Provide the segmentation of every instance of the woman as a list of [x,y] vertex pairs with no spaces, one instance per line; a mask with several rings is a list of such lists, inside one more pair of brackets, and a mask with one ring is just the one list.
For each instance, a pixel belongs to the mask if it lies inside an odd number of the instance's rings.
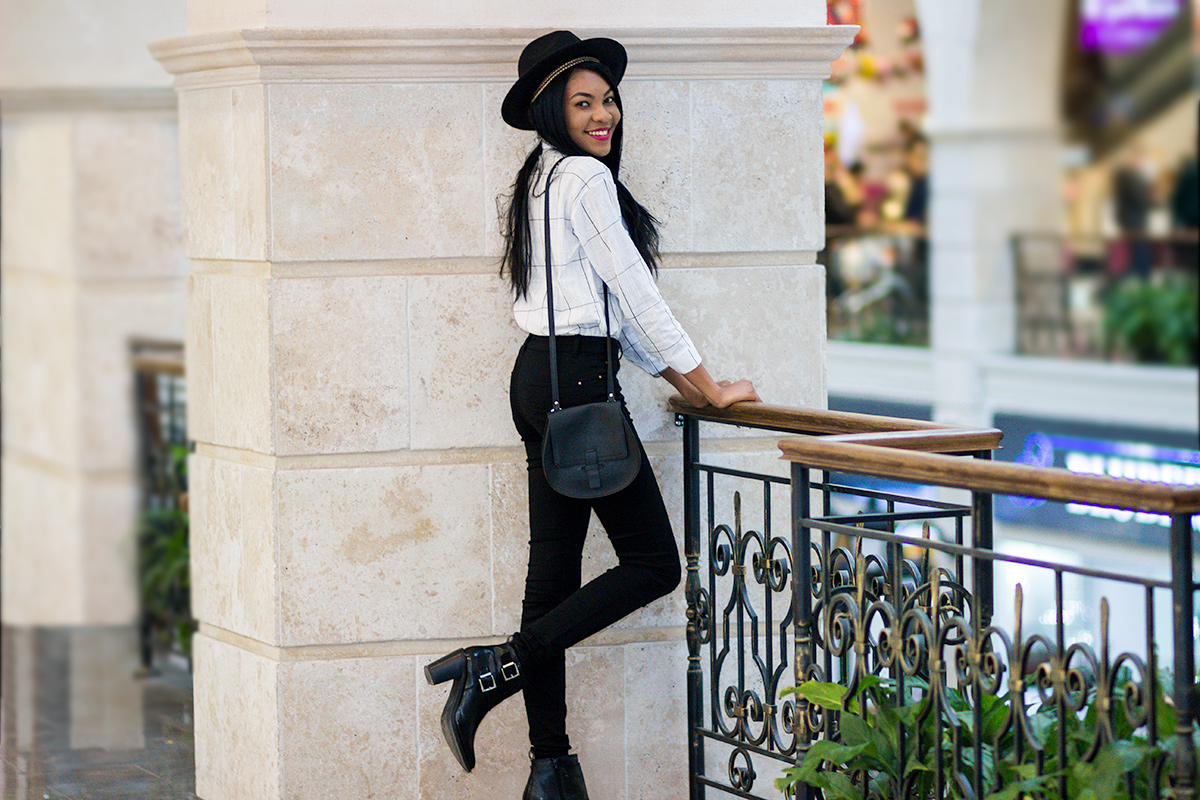
[[[504,644],[458,650],[426,667],[429,682],[454,681],[442,718],[443,733],[455,756],[468,772],[474,765],[473,735],[482,717],[498,703],[523,688],[530,733],[532,767],[525,800],[587,800],[584,781],[566,733],[565,649],[677,587],[680,577],[679,557],[662,497],[643,450],[641,471],[626,489],[596,500],[578,500],[556,493],[547,482],[540,462],[550,396],[544,204],[549,191],[559,381],[563,407],[605,400],[608,349],[669,382],[694,406],[724,406],[759,399],[750,381],[715,382],[702,365],[696,349],[659,294],[652,275],[658,257],[656,221],[617,179],[622,140],[621,107],[617,86],[627,64],[623,46],[609,39],[582,40],[561,30],[530,42],[519,59],[517,80],[502,105],[503,120],[521,130],[537,130],[541,139],[518,173],[505,222],[506,249],[501,268],[515,291],[515,320],[529,335],[517,357],[511,379],[511,412],[528,454],[530,553],[521,629]],[[591,512],[596,512],[617,553],[619,565],[580,588],[581,554]],[[609,325],[616,337],[606,338],[604,288],[608,290]]]

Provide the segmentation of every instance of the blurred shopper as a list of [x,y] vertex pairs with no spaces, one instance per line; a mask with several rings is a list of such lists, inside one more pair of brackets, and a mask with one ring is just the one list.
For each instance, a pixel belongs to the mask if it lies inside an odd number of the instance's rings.
[[1147,278],[1151,268],[1152,252],[1146,237],[1150,212],[1153,201],[1152,183],[1147,176],[1142,150],[1136,147],[1120,162],[1113,175],[1113,192],[1116,222],[1127,243],[1131,271],[1140,277]]
[[1172,217],[1172,226],[1176,231],[1191,232],[1200,230],[1200,180],[1198,176],[1197,156],[1191,155],[1183,159],[1176,174],[1174,186],[1170,202]]
[[826,226],[857,226],[865,198],[861,182],[862,166],[860,161],[847,168],[835,149],[826,150],[824,191],[825,199],[825,216]]
[[1176,174],[1173,191],[1169,201],[1174,233],[1191,237],[1189,241],[1177,242],[1176,253],[1179,265],[1187,269],[1197,269],[1200,258],[1200,245],[1195,237],[1200,229],[1200,182],[1196,155],[1190,155],[1183,159]]
[[928,141],[923,137],[917,136],[909,142],[905,155],[905,167],[909,180],[909,190],[904,209],[903,219],[915,233],[924,233],[927,224],[929,196],[928,173]]

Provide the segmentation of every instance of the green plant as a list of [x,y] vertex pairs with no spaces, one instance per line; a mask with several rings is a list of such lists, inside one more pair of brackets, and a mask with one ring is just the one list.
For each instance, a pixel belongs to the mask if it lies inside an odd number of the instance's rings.
[[[855,784],[852,774],[867,782],[867,788],[882,797],[933,797],[935,787],[933,769],[940,748],[943,764],[952,765],[958,755],[962,776],[971,783],[975,776],[976,714],[959,691],[946,690],[949,707],[942,712],[943,722],[952,717],[959,724],[957,741],[945,723],[939,737],[926,683],[909,678],[905,685],[920,691],[920,700],[898,707],[894,681],[867,675],[852,695],[841,685],[811,681],[787,690],[836,715],[840,742],[826,739],[815,742],[802,757],[776,784],[783,791],[793,791],[801,783],[821,789],[828,800],[862,800],[864,787]],[[1145,735],[1136,734],[1122,712],[1114,714],[1114,740],[1101,747],[1092,761],[1085,760],[1096,728],[1097,703],[1089,703],[1086,715],[1066,714],[1067,758],[1058,757],[1059,716],[1056,704],[1043,705],[1035,711],[1029,728],[1046,757],[1041,776],[1035,764],[1015,762],[1014,733],[1005,727],[1010,696],[981,695],[978,736],[984,785],[1003,787],[985,800],[1016,800],[1025,796],[1057,796],[1060,779],[1066,779],[1067,797],[1076,800],[1111,800],[1129,797],[1128,776],[1133,775],[1133,797],[1149,797],[1151,765],[1159,763],[1174,744],[1175,713],[1160,690],[1156,699],[1159,743],[1151,744]],[[947,787],[952,798],[964,795],[947,774]],[[906,757],[901,764],[901,736],[905,744]],[[901,783],[908,782],[906,795]]]
[[190,656],[192,635],[194,627],[190,606],[190,524],[185,497],[187,448],[177,445],[168,452],[168,473],[174,486],[172,503],[166,507],[145,509],[141,515],[137,532],[138,548],[138,569],[142,610],[153,632],[166,644],[177,643],[185,655]]
[[1120,349],[1129,352],[1138,362],[1180,365],[1196,365],[1200,362],[1200,301],[1196,281],[1186,276],[1168,274],[1153,282],[1130,277],[1114,287],[1106,298],[1104,324],[1107,350]]
[[190,654],[191,637],[193,626],[190,609],[190,582],[189,573],[190,551],[188,539],[189,522],[187,513],[179,509],[156,509],[143,512],[139,529],[139,566],[141,597],[143,612],[166,641],[179,643],[185,655]]

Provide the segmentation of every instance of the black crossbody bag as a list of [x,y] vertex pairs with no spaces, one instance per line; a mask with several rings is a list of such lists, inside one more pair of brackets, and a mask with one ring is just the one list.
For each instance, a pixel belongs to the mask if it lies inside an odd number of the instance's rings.
[[604,307],[606,330],[607,397],[606,401],[565,408],[560,405],[554,318],[554,301],[552,281],[550,210],[550,180],[561,159],[550,169],[545,186],[545,239],[547,294],[549,325],[549,356],[552,403],[547,419],[543,445],[543,469],[549,485],[560,494],[579,499],[592,499],[607,496],[627,487],[635,478],[641,468],[641,453],[636,435],[620,403],[615,398],[612,362],[611,331],[608,310],[608,288],[604,286]]

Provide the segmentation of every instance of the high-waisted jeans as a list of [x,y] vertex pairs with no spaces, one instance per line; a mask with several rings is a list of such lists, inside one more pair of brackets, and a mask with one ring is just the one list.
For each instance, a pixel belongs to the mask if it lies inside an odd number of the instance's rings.
[[[534,757],[562,756],[571,748],[566,730],[565,650],[677,587],[681,576],[679,554],[659,488],[643,449],[641,471],[629,487],[607,497],[591,500],[572,499],[550,489],[541,467],[542,439],[551,402],[547,338],[530,336],[520,350],[512,373],[511,402],[514,421],[527,450],[529,493],[530,553],[520,633],[513,637],[519,653],[525,657],[525,703]],[[605,344],[613,348],[613,368],[617,369],[617,341],[598,337],[560,336],[557,340],[560,399],[563,408],[606,399]],[[614,547],[619,564],[581,587],[582,553],[590,516],[594,510]],[[615,396],[625,405],[618,385]]]

